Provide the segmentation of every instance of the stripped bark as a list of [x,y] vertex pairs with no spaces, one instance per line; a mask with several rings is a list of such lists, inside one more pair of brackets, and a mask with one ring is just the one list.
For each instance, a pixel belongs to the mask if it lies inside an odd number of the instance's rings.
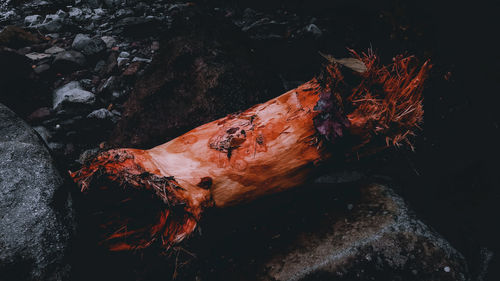
[[[318,165],[332,157],[345,157],[330,148],[346,138],[349,145],[341,152],[349,157],[375,152],[392,144],[397,145],[402,142],[410,143],[408,138],[422,121],[422,85],[430,66],[427,62],[421,67],[415,66],[413,58],[396,57],[394,63],[388,67],[379,66],[376,57],[371,53],[360,56],[353,52],[356,67],[351,67],[353,60],[336,60],[332,58],[324,73],[297,88],[267,102],[203,125],[173,140],[148,150],[126,149],[113,150],[102,153],[80,170],[71,174],[84,192],[103,192],[112,189],[120,192],[120,196],[112,195],[107,202],[118,202],[114,213],[110,212],[101,226],[105,237],[103,243],[112,250],[126,250],[146,248],[156,241],[166,249],[180,242],[194,230],[203,210],[208,207],[225,207],[252,200],[261,196],[282,191],[306,183]],[[146,223],[135,216],[128,216],[123,206],[135,200],[137,191],[147,194],[151,204],[159,204]]]

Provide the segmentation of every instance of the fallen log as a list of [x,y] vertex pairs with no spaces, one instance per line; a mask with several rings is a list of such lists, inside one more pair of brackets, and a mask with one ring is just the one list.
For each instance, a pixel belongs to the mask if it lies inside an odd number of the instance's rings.
[[302,184],[308,180],[321,163],[333,157],[345,157],[356,159],[363,155],[373,153],[391,145],[398,145],[405,142],[411,145],[409,138],[422,121],[423,113],[421,92],[425,78],[431,64],[427,62],[418,68],[413,57],[396,57],[390,66],[381,66],[373,53],[358,55],[353,52],[353,58],[337,60],[327,56],[330,62],[322,74],[297,88],[267,102],[203,125],[171,141],[148,150],[130,149],[116,149],[102,152],[80,170],[70,174],[74,180],[95,204],[102,207],[99,225],[102,229],[103,239],[101,243],[111,250],[129,250],[145,248],[155,243],[167,249],[179,243],[194,231],[204,209],[211,207],[225,207],[252,200],[261,196],[282,191]]

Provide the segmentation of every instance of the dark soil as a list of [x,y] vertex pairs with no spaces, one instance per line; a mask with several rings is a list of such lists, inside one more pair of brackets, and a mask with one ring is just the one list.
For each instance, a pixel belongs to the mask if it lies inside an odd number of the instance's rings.
[[230,113],[248,108],[255,104],[267,101],[283,91],[282,84],[277,74],[264,66],[264,60],[253,54],[243,33],[227,19],[197,12],[191,15],[189,22],[184,21],[173,27],[173,31],[163,35],[162,48],[152,64],[137,83],[124,106],[123,117],[115,129],[110,139],[111,146],[119,147],[152,148],[207,122],[220,118]]

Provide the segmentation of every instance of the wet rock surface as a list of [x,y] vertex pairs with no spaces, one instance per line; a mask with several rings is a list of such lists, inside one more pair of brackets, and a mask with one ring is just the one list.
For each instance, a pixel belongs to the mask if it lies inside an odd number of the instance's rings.
[[0,104],[0,240],[0,280],[67,280],[71,268],[65,259],[69,249],[70,237],[74,227],[72,205],[67,188],[43,142],[33,130],[9,109]]
[[353,204],[347,205],[348,213],[338,217],[322,218],[318,224],[332,225],[328,231],[293,234],[289,233],[283,234],[293,236],[296,241],[286,250],[274,250],[271,260],[265,264],[266,272],[264,280],[456,280],[470,280],[465,258],[445,240],[421,221],[415,218],[402,199],[386,186],[373,184],[360,188],[359,201]]

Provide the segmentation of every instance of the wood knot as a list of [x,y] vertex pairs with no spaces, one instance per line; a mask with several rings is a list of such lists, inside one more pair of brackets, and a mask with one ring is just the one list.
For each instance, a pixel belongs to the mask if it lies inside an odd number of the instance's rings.
[[213,181],[211,177],[203,177],[197,185],[197,186],[202,188],[205,189],[210,189],[213,183]]

